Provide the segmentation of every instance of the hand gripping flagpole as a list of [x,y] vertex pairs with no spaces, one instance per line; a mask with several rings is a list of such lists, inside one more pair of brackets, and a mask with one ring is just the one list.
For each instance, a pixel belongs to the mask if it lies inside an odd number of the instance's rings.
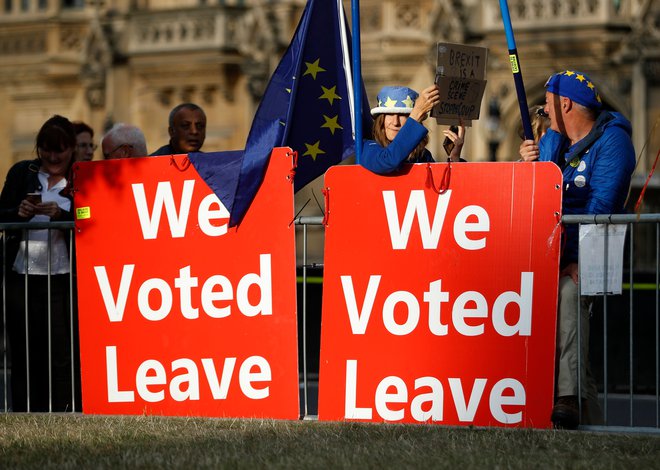
[[359,0],[351,0],[352,26],[353,32],[352,39],[353,67],[354,101],[355,151],[355,163],[359,165],[361,161],[362,145],[362,95],[360,37]]
[[506,36],[510,62],[517,94],[523,127],[525,138],[528,140],[534,140],[531,124],[526,96],[520,64],[511,22],[507,0],[499,0],[500,8]]

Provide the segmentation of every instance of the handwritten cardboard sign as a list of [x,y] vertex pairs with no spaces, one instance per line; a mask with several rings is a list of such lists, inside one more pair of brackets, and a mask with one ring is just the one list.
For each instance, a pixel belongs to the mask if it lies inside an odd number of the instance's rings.
[[451,124],[465,123],[479,118],[482,98],[484,93],[486,81],[482,80],[461,78],[442,76],[436,76],[436,82],[440,89],[440,102],[432,109],[432,116],[439,117],[451,120]]
[[451,43],[438,43],[437,48],[437,66],[436,73],[440,75],[461,78],[484,80],[486,68],[488,52],[488,48],[482,47]]
[[483,47],[449,43],[437,43],[437,62],[435,83],[439,86],[441,94],[441,102],[432,109],[431,116],[435,118],[438,124],[471,126],[471,121],[479,118],[481,103],[486,83],[485,79],[488,49]]

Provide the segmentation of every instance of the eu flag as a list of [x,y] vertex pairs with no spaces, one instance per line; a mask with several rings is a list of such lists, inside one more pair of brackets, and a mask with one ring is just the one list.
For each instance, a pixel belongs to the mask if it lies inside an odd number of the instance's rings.
[[[339,0],[308,0],[292,41],[271,78],[254,118],[244,152],[239,155],[234,153],[226,164],[235,170],[240,158],[240,173],[224,169],[223,156],[216,154],[216,158],[208,158],[210,154],[190,154],[192,163],[230,212],[230,227],[238,224],[246,213],[263,179],[272,147],[289,146],[298,153],[297,169],[294,179],[294,187],[296,191],[326,171],[329,167],[354,154],[354,142],[351,106],[352,98],[350,59],[347,46],[351,40]],[[364,99],[362,116],[369,117],[369,104]]]

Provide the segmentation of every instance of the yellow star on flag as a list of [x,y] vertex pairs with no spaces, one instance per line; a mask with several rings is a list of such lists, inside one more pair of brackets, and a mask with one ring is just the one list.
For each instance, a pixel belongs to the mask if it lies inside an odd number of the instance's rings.
[[592,82],[588,81],[587,83],[587,87],[593,90],[594,88],[594,86]]
[[571,70],[567,71],[566,70],[565,75],[570,76],[574,75],[576,73],[573,71],[569,71]]
[[313,79],[316,80],[317,73],[321,72],[325,72],[326,70],[319,66],[319,63],[320,59],[317,59],[314,63],[305,62],[306,67],[307,66],[306,70],[303,75],[304,76],[308,75],[312,75]]
[[324,120],[325,118],[325,123],[320,127],[324,128],[328,128],[333,136],[334,134],[336,129],[342,129],[344,128],[337,123],[338,115],[337,115],[332,118],[329,117],[325,115],[323,115]]
[[323,86],[321,86],[323,93],[318,99],[328,99],[328,102],[329,100],[331,107],[332,105],[334,100],[337,99],[343,99],[338,95],[336,93],[336,86],[330,87],[332,88],[327,88]]
[[584,75],[580,74],[578,74],[577,76],[576,74],[576,79],[580,81],[581,82],[583,82],[585,79]]
[[314,161],[316,160],[317,155],[327,153],[319,148],[320,142],[320,140],[313,144],[304,143],[307,149],[303,155],[303,156],[307,156],[307,155],[311,156]]
[[401,102],[407,106],[405,107],[412,108],[414,104],[414,101],[409,97],[411,96],[407,96],[405,100],[401,100],[403,101]]
[[391,108],[396,106],[397,101],[392,99],[388,96],[388,97],[385,103],[384,102],[384,107]]

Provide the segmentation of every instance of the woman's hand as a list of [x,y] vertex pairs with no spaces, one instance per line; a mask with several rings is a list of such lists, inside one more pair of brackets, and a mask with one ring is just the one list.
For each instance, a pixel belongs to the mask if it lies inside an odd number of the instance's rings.
[[465,126],[459,125],[457,134],[450,129],[443,130],[444,136],[450,139],[454,144],[454,146],[449,156],[452,162],[459,162],[463,145],[464,146]]
[[438,86],[434,84],[422,91],[416,101],[410,114],[410,118],[417,120],[419,122],[423,121],[434,106],[439,103],[440,99],[439,90]]
[[31,202],[27,199],[23,199],[19,205],[18,209],[18,213],[19,217],[28,219],[33,217],[34,215],[38,213],[38,205]]
[[46,215],[52,220],[58,220],[61,216],[61,210],[57,203],[53,201],[45,202],[37,204],[36,208],[38,214]]
[[519,150],[519,153],[522,161],[528,162],[538,160],[540,154],[540,150],[537,144],[532,140],[526,140],[521,143]]

